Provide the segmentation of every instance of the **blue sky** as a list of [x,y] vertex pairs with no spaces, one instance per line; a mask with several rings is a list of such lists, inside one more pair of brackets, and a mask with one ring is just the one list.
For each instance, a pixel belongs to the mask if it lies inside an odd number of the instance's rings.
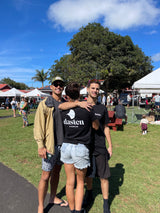
[[[69,49],[66,43],[70,41],[74,34],[78,32],[79,28],[93,22],[100,22],[104,27],[108,27],[110,31],[124,36],[129,34],[134,44],[137,44],[147,56],[151,56],[153,61],[154,70],[160,67],[160,2],[151,0],[56,0],[1,0],[0,3],[0,79],[6,78],[8,77],[17,82],[21,82],[26,84],[29,86],[40,87],[41,83],[35,82],[31,79],[35,74],[35,70],[44,68],[46,72],[53,64],[55,60],[59,59],[65,54],[69,54]],[[45,85],[49,84],[45,81]]]

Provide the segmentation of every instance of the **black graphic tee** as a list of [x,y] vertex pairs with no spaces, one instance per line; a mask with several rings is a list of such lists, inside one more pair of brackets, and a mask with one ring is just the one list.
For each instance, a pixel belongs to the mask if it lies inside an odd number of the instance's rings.
[[79,143],[87,145],[91,142],[91,135],[92,125],[92,121],[96,120],[96,118],[92,109],[90,112],[85,109],[78,107],[75,108],[63,111],[62,112],[62,120],[64,132],[64,143],[68,143],[77,144]]

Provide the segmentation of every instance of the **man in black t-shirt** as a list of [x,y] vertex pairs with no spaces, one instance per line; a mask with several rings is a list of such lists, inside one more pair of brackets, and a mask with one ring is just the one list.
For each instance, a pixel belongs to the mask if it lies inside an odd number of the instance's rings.
[[[100,125],[98,130],[94,132],[94,143],[93,154],[95,162],[96,168],[96,173],[99,178],[100,178],[103,200],[103,213],[110,213],[108,202],[109,192],[109,186],[108,177],[110,177],[110,171],[108,163],[109,158],[112,156],[112,145],[109,127],[108,126],[109,121],[107,108],[103,105],[98,103],[97,99],[99,92],[100,86],[98,81],[96,80],[90,80],[88,84],[87,93],[88,91],[88,97],[87,102],[93,106],[93,109],[95,113],[95,115],[99,121]],[[88,176],[86,180],[87,184],[87,188],[85,200],[84,204],[88,203],[88,201],[90,201],[92,197],[92,178]],[[108,146],[108,150],[106,147],[106,140],[107,138]]]

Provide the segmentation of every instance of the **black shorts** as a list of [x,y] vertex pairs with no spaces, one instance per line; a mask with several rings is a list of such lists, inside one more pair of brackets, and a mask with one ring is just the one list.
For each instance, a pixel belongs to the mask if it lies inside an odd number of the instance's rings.
[[109,178],[111,174],[110,175],[110,170],[108,162],[108,155],[106,152],[106,155],[102,154],[104,155],[100,154],[95,156],[93,154],[91,161],[91,167],[89,167],[87,171],[87,175],[86,176],[94,178],[94,177],[98,177],[103,179],[107,179]]

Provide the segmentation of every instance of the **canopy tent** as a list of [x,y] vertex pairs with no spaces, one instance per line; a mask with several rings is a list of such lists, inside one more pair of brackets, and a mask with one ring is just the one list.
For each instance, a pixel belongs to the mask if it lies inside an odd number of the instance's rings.
[[0,97],[13,97],[25,95],[25,93],[24,93],[19,90],[15,88],[13,88],[5,92],[1,92],[0,95]]
[[150,93],[159,93],[160,89],[160,68],[159,68],[154,71],[153,71],[147,75],[135,82],[134,83],[132,87],[134,89],[138,89],[142,91],[143,93],[143,90],[147,90]]
[[41,92],[40,90],[36,89],[33,90],[25,94],[26,97],[46,97],[51,96],[49,94]]
[[[81,96],[82,95],[87,95],[87,87],[86,87],[82,89],[80,91]],[[100,89],[99,93],[101,94],[106,92],[104,92],[104,91]]]
[[[132,86],[133,92],[133,96],[135,92],[135,90],[139,90],[138,91],[141,95],[141,97],[145,98],[147,94],[148,97],[152,97],[152,94],[155,93],[159,93],[160,91],[160,68],[158,68],[142,78],[135,82],[134,83]],[[133,109],[132,112],[132,120],[133,122],[134,111]],[[134,98],[132,101],[132,106],[134,106]]]

